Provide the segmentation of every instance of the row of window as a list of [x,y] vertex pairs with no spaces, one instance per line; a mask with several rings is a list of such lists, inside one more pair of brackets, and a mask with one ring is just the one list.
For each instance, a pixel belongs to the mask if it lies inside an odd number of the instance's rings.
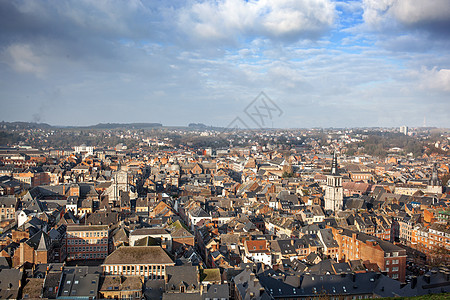
[[107,244],[107,239],[103,238],[104,239],[93,239],[89,240],[75,239],[69,239],[67,240],[67,244],[71,245],[82,244]]
[[107,253],[82,253],[84,254],[79,253],[76,253],[68,255],[68,258],[69,260],[74,259],[92,259],[105,258],[107,257]]
[[68,247],[68,252],[77,252],[94,251],[107,251],[107,247],[105,246],[78,246],[80,247],[74,246],[76,247]]
[[73,237],[71,236],[80,237],[104,237],[108,235],[108,232],[106,231],[84,231],[82,232],[72,232],[68,233],[68,237]]
[[7,214],[5,215],[0,215],[0,220],[14,219],[15,217],[15,215],[13,214]]
[[165,269],[165,266],[158,265],[154,265],[150,266],[146,265],[137,266],[131,265],[123,266],[119,266],[115,265],[117,266],[105,266],[105,272],[111,274],[120,275],[118,274],[131,275],[146,275],[150,273],[150,276],[158,276],[164,273]]
[[[399,270],[399,268],[397,267],[392,267],[391,271],[394,272],[400,271]],[[387,267],[386,270],[386,272],[389,272],[389,267]]]

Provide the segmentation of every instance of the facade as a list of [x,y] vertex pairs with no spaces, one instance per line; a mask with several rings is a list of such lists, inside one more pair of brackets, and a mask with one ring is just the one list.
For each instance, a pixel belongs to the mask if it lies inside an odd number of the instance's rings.
[[324,198],[325,204],[325,210],[331,210],[335,212],[342,210],[343,206],[343,193],[342,180],[342,176],[340,176],[338,172],[337,157],[334,153],[333,158],[331,173],[330,175],[327,175],[327,184],[325,188],[325,194]]
[[16,200],[15,196],[2,196],[4,197],[0,197],[0,207],[1,205],[0,212],[0,221],[14,219],[15,217],[16,208],[16,204],[17,200]]
[[102,265],[105,275],[124,275],[122,276],[138,275],[143,278],[153,280],[165,278],[165,273],[166,267],[175,265],[171,258],[168,255],[160,246],[152,246],[132,247],[122,246],[116,250],[107,257]]
[[107,225],[98,225],[94,226],[84,225],[68,225],[67,228],[65,241],[67,257],[68,260],[102,259],[108,256],[108,243],[109,237]]

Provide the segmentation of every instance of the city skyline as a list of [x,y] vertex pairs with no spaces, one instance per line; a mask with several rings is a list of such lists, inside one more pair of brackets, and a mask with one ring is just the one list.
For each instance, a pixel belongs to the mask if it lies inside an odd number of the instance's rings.
[[200,122],[210,126],[225,127],[237,117],[244,115],[244,110],[263,90],[284,113],[271,121],[274,128],[349,127],[416,127],[424,125],[438,127],[450,127],[448,117],[450,89],[450,63],[449,46],[450,4],[448,0],[418,1],[288,1],[250,1],[224,0],[211,2],[187,1],[153,1],[101,2],[43,1],[35,2],[5,1],[0,3],[0,65],[0,101],[2,107],[0,120],[42,122],[54,125],[90,125],[100,123],[127,123],[146,122],[178,127]]

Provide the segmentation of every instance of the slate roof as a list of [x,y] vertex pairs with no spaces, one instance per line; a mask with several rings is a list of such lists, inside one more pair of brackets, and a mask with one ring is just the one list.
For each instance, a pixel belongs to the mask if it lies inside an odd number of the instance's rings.
[[204,289],[202,296],[203,300],[210,299],[230,299],[230,294],[229,296],[230,290],[228,284],[214,284],[209,286],[206,288],[206,292]]
[[51,240],[47,233],[46,233],[41,230],[30,238],[31,239],[28,239],[26,243],[33,248],[38,251],[48,251],[51,245]]
[[24,274],[18,269],[0,269],[0,299],[17,299],[19,291],[19,282]]
[[166,267],[166,291],[170,291],[175,290],[179,291],[181,286],[184,286],[186,291],[191,291],[199,290],[200,283],[199,282],[198,268],[195,266],[189,266],[185,265],[183,266],[170,266]]

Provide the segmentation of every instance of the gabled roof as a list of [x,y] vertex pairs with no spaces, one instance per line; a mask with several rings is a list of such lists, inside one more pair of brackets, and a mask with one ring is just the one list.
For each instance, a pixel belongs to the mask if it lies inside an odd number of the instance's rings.
[[34,235],[29,239],[28,239],[26,243],[33,248],[38,251],[48,251],[51,244],[51,240],[47,233],[46,233],[41,230],[39,232]]

